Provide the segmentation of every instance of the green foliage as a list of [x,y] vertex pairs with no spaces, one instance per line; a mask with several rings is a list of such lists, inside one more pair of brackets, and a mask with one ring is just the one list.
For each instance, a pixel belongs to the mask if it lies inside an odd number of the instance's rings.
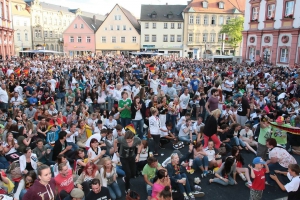
[[242,39],[242,35],[244,19],[243,17],[236,17],[238,18],[233,18],[228,22],[230,23],[226,24],[223,25],[221,31],[220,29],[220,34],[225,34],[227,35],[229,39],[224,42],[229,44],[234,48],[236,48],[241,43]]

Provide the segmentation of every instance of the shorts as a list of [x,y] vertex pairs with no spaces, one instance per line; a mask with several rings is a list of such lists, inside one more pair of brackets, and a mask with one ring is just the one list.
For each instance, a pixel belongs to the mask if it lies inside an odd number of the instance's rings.
[[256,190],[250,189],[250,195],[249,200],[261,200],[262,199],[263,191],[264,190]]

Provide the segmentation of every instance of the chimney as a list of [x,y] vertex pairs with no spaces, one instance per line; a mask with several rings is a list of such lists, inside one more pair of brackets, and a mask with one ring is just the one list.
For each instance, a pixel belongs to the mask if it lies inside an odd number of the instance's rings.
[[96,24],[96,15],[93,15],[93,23]]

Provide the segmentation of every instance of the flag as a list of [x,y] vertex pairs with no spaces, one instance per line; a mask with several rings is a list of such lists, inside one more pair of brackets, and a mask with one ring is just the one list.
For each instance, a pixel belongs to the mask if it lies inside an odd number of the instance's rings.
[[273,123],[275,122],[269,122],[270,125],[275,127],[277,128],[285,131],[296,135],[300,135],[300,128],[296,127],[285,127],[275,124]]
[[145,65],[153,74],[155,72],[155,68],[154,64],[151,64],[149,63]]
[[24,68],[22,72],[23,72],[25,76],[28,76],[29,72],[29,68],[25,67],[27,68]]
[[21,68],[19,67],[15,69],[14,72],[15,73],[16,73],[19,77],[21,73]]
[[182,70],[179,70],[178,73],[178,77],[183,77],[184,79],[184,76]]
[[133,132],[135,135],[136,133],[136,132],[133,124],[130,124],[125,127],[125,131],[129,130]]
[[167,78],[167,83],[172,82],[173,82],[173,78]]

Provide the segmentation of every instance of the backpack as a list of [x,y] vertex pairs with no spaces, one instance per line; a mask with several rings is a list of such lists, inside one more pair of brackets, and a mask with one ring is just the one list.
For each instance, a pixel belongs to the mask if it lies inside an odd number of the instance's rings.
[[17,162],[12,162],[7,171],[7,172],[11,174],[11,180],[17,182],[19,182],[22,178],[22,174],[20,168],[20,164]]

